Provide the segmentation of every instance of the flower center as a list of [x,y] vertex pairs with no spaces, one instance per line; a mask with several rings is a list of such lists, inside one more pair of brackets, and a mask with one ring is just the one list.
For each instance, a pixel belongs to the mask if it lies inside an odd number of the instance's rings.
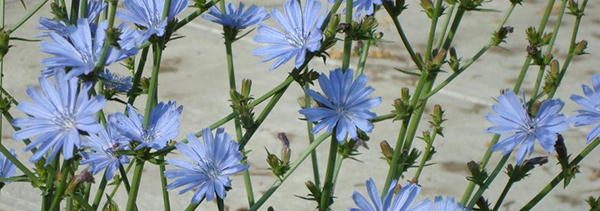
[[[290,32],[286,33],[286,41],[295,47],[298,48],[304,47],[306,44],[306,39],[310,34],[304,35],[303,30],[300,28],[296,28],[295,27],[294,32]],[[295,32],[302,32],[300,33],[293,33]]]
[[205,162],[203,166],[202,164],[201,166],[203,173],[207,176],[212,180],[214,180],[218,179],[221,175],[221,171],[215,163],[216,162],[209,161],[207,162]]
[[54,122],[64,130],[69,130],[75,128],[76,128],[76,123],[75,119],[73,115],[69,113],[65,114],[62,114],[54,119]]

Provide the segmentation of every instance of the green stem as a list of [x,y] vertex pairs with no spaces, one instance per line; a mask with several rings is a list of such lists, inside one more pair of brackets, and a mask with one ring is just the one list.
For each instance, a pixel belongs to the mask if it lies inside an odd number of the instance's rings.
[[452,19],[454,13],[456,8],[459,6],[459,3],[454,3],[450,8],[450,9],[447,13],[446,17],[444,20],[444,21],[440,35],[441,35],[438,40],[437,44],[437,48],[440,49],[442,46],[446,37],[447,30],[451,19]]
[[533,98],[533,96],[537,96],[539,92],[540,86],[541,88],[541,83],[544,75],[545,69],[545,65],[540,65],[536,78],[533,91],[531,95]]
[[[553,188],[557,185],[565,178],[566,174],[562,171],[554,177],[552,181],[545,186],[542,190],[521,209],[522,211],[526,210],[530,210],[538,203],[549,193],[551,192]],[[600,139],[597,138],[593,141],[581,152],[569,163],[569,166],[572,167],[576,166],[591,152],[600,144]]]
[[159,175],[160,173],[161,188],[163,199],[164,210],[166,211],[170,210],[170,203],[169,196],[167,188],[167,179],[164,174],[165,170],[166,170],[165,167],[164,155],[159,155],[159,160],[161,160],[162,161],[159,166],[159,171],[160,169]]
[[[100,56],[94,68],[95,73],[103,70],[106,64],[106,59],[108,58],[108,54],[111,47],[110,46],[110,40],[109,40],[111,36],[106,36],[105,40],[102,47],[102,51]],[[118,0],[112,0],[110,4],[108,12],[108,24],[107,29],[108,29],[112,30],[115,23],[115,18],[118,4]]]
[[126,210],[134,210],[140,185],[142,173],[145,161],[144,160],[136,159],[135,162],[135,166],[132,185],[128,195],[128,198],[126,206]]
[[79,13],[79,17],[82,18],[87,16],[88,0],[83,0],[80,2]]
[[559,76],[557,80],[557,85],[551,91],[549,95],[549,99],[553,98],[555,94],[565,75],[572,60],[575,55],[574,52],[577,45],[576,41],[581,20],[585,11],[588,0],[583,0],[581,5],[579,9],[582,13],[582,15],[576,16],[575,23],[571,34],[571,38],[570,43],[569,52],[559,73]]
[[492,211],[497,211],[499,210],[501,205],[509,191],[514,183],[515,182],[511,179],[510,178],[512,178],[512,175],[510,175],[510,177],[504,188],[501,194],[498,199],[497,199],[495,203],[496,203]]
[[217,196],[216,202],[217,200],[217,205],[218,211],[224,211],[225,209],[224,203],[223,199],[222,199],[218,197]]
[[44,211],[48,210],[50,206],[50,204],[54,196],[53,197],[53,192],[55,180],[56,172],[60,170],[59,167],[59,162],[58,155],[56,159],[52,162],[48,169],[45,183],[46,185],[42,195],[43,195],[42,200],[42,205],[41,210]]
[[390,167],[387,174],[384,186],[383,185],[382,193],[383,193],[387,192],[384,190],[388,190],[392,180],[397,177],[396,176],[399,171],[397,170],[400,166],[400,162],[402,154],[402,149],[404,137],[405,137],[408,125],[408,119],[406,119],[402,121],[402,122],[400,131],[399,131],[392,157],[390,164],[389,163]]
[[466,206],[467,210],[472,210],[473,207],[483,193],[489,186],[490,185],[501,170],[504,165],[508,160],[510,157],[510,153],[505,155],[504,155],[497,165],[493,171],[485,181],[483,185],[479,187],[479,188],[471,200]]
[[[90,211],[94,210],[80,194],[73,194],[72,199],[74,199],[77,203],[78,206],[81,210],[81,208],[86,211]],[[79,210],[78,208],[77,210]]]
[[79,14],[80,0],[72,0],[71,3],[70,13],[70,17],[69,20],[71,24],[76,24],[77,22],[78,16]]
[[[423,70],[423,66],[421,62],[418,58],[411,45],[398,19],[399,18],[392,15],[391,8],[387,8],[387,5],[385,8],[390,16],[397,31],[400,36],[402,42],[409,54],[414,63],[416,64],[419,70]],[[386,5],[385,3],[384,6]]]
[[361,53],[357,67],[357,71],[356,76],[357,76],[363,73],[365,68],[366,62],[368,58],[369,50],[371,45],[374,41],[370,39],[369,40],[368,39],[362,47],[361,52]]
[[103,197],[107,182],[107,179],[105,175],[104,174],[100,183],[93,202],[92,205],[92,209],[96,211],[102,198]]
[[335,137],[336,132],[334,130],[331,140],[328,161],[325,176],[323,188],[321,195],[319,206],[319,211],[325,211],[329,210],[330,202],[330,198],[332,195],[333,183],[335,166],[338,148],[338,143]]
[[[514,93],[518,93],[519,92],[523,83],[532,59],[530,56],[527,56],[518,75],[517,80],[513,88]],[[485,168],[492,154],[492,148],[500,139],[500,135],[494,135],[490,143],[479,164],[481,169]],[[555,0],[549,0],[545,9],[544,14],[539,24],[540,28],[540,33],[543,33],[548,20],[554,6]],[[465,204],[469,199],[475,187],[475,183],[470,180],[461,198],[461,204]]]
[[59,210],[60,206],[60,203],[64,196],[67,187],[66,185],[68,177],[68,175],[71,170],[71,160],[65,160],[62,167],[61,172],[62,177],[58,185],[55,193],[49,210],[53,211],[55,210]]
[[10,33],[11,33],[15,31],[19,28],[26,22],[36,13],[49,1],[47,0],[40,0],[33,8],[33,9],[28,11],[25,16],[24,16],[12,27],[7,31]]
[[325,134],[316,138],[316,140],[309,145],[299,156],[297,160],[296,160],[290,164],[290,168],[281,178],[276,180],[265,192],[256,202],[253,206],[250,207],[249,211],[255,211],[259,209],[272,195],[288,178],[303,162],[321,143],[325,141],[330,134]]
[[135,92],[138,92],[139,88],[138,88],[140,83],[144,68],[145,65],[147,60],[147,56],[149,52],[149,47],[146,47],[142,49],[142,50],[140,59],[138,63],[137,69],[134,76],[132,80],[132,87],[130,91],[129,91],[127,95],[129,96],[128,103],[128,104],[133,105],[138,95],[139,94]]
[[31,171],[21,162],[12,154],[10,152],[3,144],[0,144],[0,153],[1,153],[9,160],[22,172],[27,176],[30,181],[32,181],[33,185],[37,187],[40,186],[40,182],[34,173]]
[[[313,175],[314,182],[316,187],[320,187],[320,176],[317,155],[316,151],[313,151],[309,154],[311,154],[311,163]],[[314,124],[310,121],[306,121],[307,127],[307,133],[310,145],[314,142],[313,125]],[[312,102],[310,97],[306,91],[305,90],[304,101],[304,109],[311,108],[312,106]],[[304,88],[306,90],[308,89],[308,85],[305,85]]]
[[425,53],[425,61],[429,61],[431,59],[432,55],[433,44],[434,42],[436,29],[437,27],[437,23],[441,14],[442,4],[442,0],[436,0],[435,6],[434,8],[434,12],[431,23],[428,35],[427,47]]
[[[349,68],[352,49],[352,38],[350,33],[346,33],[346,35],[344,41],[344,48],[342,60],[342,70],[346,70]],[[348,0],[347,2],[346,0],[346,6],[345,23],[349,25],[353,24],[352,23],[353,5],[353,1]]]
[[435,139],[437,135],[437,133],[433,133],[433,134],[430,141],[426,144],[425,150],[422,156],[416,172],[414,176],[412,181],[418,183],[419,179],[420,176],[428,158],[433,148],[432,146]]
[[[122,165],[120,165],[119,167],[119,171],[121,176],[120,182],[121,180],[128,194],[130,192],[130,188],[131,188],[130,184],[128,180],[127,174],[130,170],[132,166],[133,165],[129,165],[126,171]],[[111,196],[112,198],[112,195]]]

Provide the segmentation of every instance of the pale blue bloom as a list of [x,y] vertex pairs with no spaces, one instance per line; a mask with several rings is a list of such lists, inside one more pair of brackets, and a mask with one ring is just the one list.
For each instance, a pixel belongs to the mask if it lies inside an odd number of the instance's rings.
[[571,118],[571,120],[577,127],[589,125],[595,125],[591,132],[588,133],[587,138],[587,143],[599,137],[600,137],[600,74],[592,75],[592,88],[586,85],[582,85],[583,92],[585,96],[573,95],[570,98],[582,107],[577,111],[577,115]]
[[238,148],[240,146],[221,128],[217,129],[214,137],[209,128],[204,128],[202,134],[202,140],[198,140],[192,133],[188,137],[188,143],[178,143],[175,148],[190,160],[168,159],[167,163],[178,168],[165,171],[165,176],[170,179],[175,180],[166,187],[170,190],[183,187],[179,192],[181,194],[191,190],[195,192],[191,201],[198,204],[204,198],[208,201],[212,200],[216,197],[223,199],[226,197],[226,191],[231,188],[231,181],[230,176],[246,170],[248,166],[242,163],[243,156]]
[[179,132],[180,118],[183,109],[180,105],[178,108],[173,100],[166,103],[160,102],[150,113],[149,122],[147,126],[143,126],[144,118],[137,110],[130,105],[127,106],[127,112],[128,116],[120,112],[109,116],[109,121],[117,130],[120,134],[140,144],[134,149],[137,150],[144,148],[150,148],[159,150],[165,147],[169,141],[176,138]]
[[263,57],[263,62],[274,60],[274,62],[271,66],[271,71],[295,57],[295,67],[298,68],[304,63],[308,52],[315,52],[319,50],[321,46],[322,32],[320,28],[323,22],[324,17],[320,11],[321,5],[319,1],[315,0],[307,0],[302,10],[298,0],[288,0],[285,4],[283,13],[278,10],[272,10],[272,16],[280,26],[281,30],[262,24],[258,27],[257,35],[253,38],[256,42],[268,45],[254,50],[255,55]]
[[452,197],[448,197],[436,196],[433,202],[428,199],[425,200],[410,210],[413,211],[465,211],[466,209],[465,207],[458,202]]
[[[39,28],[43,30],[52,31],[64,37],[68,37],[68,36],[76,27],[67,24],[63,21],[41,17],[40,20],[40,24]],[[87,11],[86,16],[82,18],[88,19],[88,24],[93,25],[94,22],[99,15],[107,6],[106,2],[103,0],[88,0]],[[43,32],[41,36],[47,36],[49,32]]]
[[104,170],[106,179],[111,180],[118,169],[121,165],[129,163],[129,158],[125,155],[117,156],[116,151],[128,149],[129,142],[123,137],[116,133],[115,129],[109,126],[109,129],[102,129],[98,134],[89,134],[88,140],[83,143],[83,146],[89,148],[91,152],[82,152],[82,158],[81,165],[90,165],[91,169],[90,170],[92,174],[96,174]]
[[211,7],[207,13],[202,17],[205,19],[222,25],[230,28],[240,30],[259,23],[268,18],[268,14],[263,7],[259,7],[255,5],[250,6],[246,11],[245,6],[241,1],[237,7],[232,3],[228,3],[226,6],[225,14],[222,13],[220,9],[216,6]]
[[107,70],[101,72],[99,76],[103,81],[106,88],[122,93],[127,93],[132,87],[132,77],[130,76],[120,76],[113,73]]
[[509,135],[492,147],[495,152],[501,150],[505,155],[511,153],[514,149],[518,147],[516,157],[518,166],[522,163],[527,156],[533,153],[536,138],[544,150],[550,153],[554,152],[554,147],[558,134],[568,129],[568,122],[566,117],[560,112],[565,104],[560,100],[551,99],[543,102],[540,106],[535,117],[531,117],[527,112],[525,104],[511,91],[507,91],[498,98],[498,103],[493,106],[494,114],[488,114],[487,119],[494,125],[486,130],[490,133],[505,135]]
[[[382,4],[382,0],[354,0],[353,3],[353,18],[357,19],[362,17],[365,15],[373,15],[375,12],[375,6],[380,5]],[[329,0],[330,3],[334,3],[338,0]]]
[[420,188],[417,184],[410,183],[404,186],[396,193],[395,190],[397,183],[394,179],[384,196],[380,196],[374,181],[371,177],[366,183],[369,199],[358,192],[355,191],[352,196],[353,199],[357,208],[351,208],[350,211],[406,211],[411,210],[412,205],[416,197],[420,193]]
[[[6,157],[4,155],[0,153],[0,178],[7,178],[11,177],[15,174],[16,168],[14,164]],[[9,150],[12,155],[16,157],[16,155],[15,151],[11,149],[12,150]]]
[[[71,68],[67,74],[67,78],[75,77],[84,74],[88,74],[93,71],[101,56],[106,35],[105,31],[108,27],[107,21],[101,22],[96,29],[93,34],[87,19],[79,19],[76,27],[66,38],[52,31],[48,35],[50,39],[42,42],[41,46],[42,52],[53,55],[54,57],[44,59],[42,62],[44,66],[43,75],[55,75],[56,71],[67,67]],[[130,45],[123,45],[128,48],[117,49],[111,46],[104,64],[108,65],[122,60],[137,53],[137,48]],[[124,41],[131,39],[122,36]],[[121,35],[132,35],[132,33],[125,33]]]
[[93,88],[91,83],[84,83],[80,84],[76,78],[69,79],[65,79],[64,73],[60,72],[56,75],[56,79],[53,83],[50,79],[40,76],[39,81],[41,88],[29,87],[26,93],[32,98],[33,102],[22,102],[16,107],[29,116],[15,119],[11,124],[20,129],[13,134],[13,139],[20,140],[28,138],[33,138],[31,143],[27,145],[26,150],[38,149],[29,160],[35,163],[50,151],[46,164],[50,163],[61,150],[65,160],[72,159],[75,150],[79,149],[81,142],[80,131],[88,133],[95,133],[101,130],[102,126],[98,123],[96,113],[103,108],[105,101],[104,96],[89,96],[89,90]]
[[369,121],[377,115],[370,110],[381,103],[381,97],[369,98],[374,91],[373,87],[367,86],[367,77],[362,74],[354,79],[353,70],[342,71],[342,69],[335,69],[330,72],[329,79],[325,74],[321,74],[318,80],[324,95],[309,89],[306,90],[307,94],[319,104],[319,107],[313,108],[302,109],[298,112],[306,116],[307,120],[313,122],[318,122],[315,126],[312,132],[317,133],[323,129],[329,132],[335,131],[335,136],[338,142],[344,142],[346,137],[354,139],[358,136],[357,129],[367,132],[371,132],[373,128],[373,124]]
[[142,27],[143,34],[142,39],[139,40],[138,44],[145,42],[150,37],[154,35],[162,37],[165,33],[168,22],[175,20],[175,17],[185,9],[188,4],[188,0],[171,0],[167,16],[163,17],[165,2],[164,0],[124,0],[124,10],[118,11],[117,16],[124,21]]

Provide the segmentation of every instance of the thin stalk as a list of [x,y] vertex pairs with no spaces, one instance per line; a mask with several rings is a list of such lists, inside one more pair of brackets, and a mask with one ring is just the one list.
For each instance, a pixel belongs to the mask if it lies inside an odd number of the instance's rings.
[[92,204],[92,209],[96,211],[102,198],[103,197],[107,182],[107,179],[105,175],[104,174],[100,183]]
[[382,190],[385,193],[383,190],[388,190],[392,180],[397,177],[396,176],[397,172],[398,174],[399,162],[400,161],[402,154],[402,149],[404,137],[405,137],[408,126],[408,119],[406,119],[402,121],[401,128],[398,134],[392,157],[392,159],[389,165],[390,165],[386,178],[385,183]]
[[134,209],[136,202],[140,184],[143,169],[145,161],[144,160],[136,159],[135,162],[135,166],[132,185],[128,195],[128,198],[126,206],[126,210],[134,210]]
[[19,28],[26,22],[43,7],[48,1],[49,0],[40,0],[37,4],[32,7],[32,10],[29,10],[15,25],[8,30],[9,33],[11,33],[15,31]]
[[344,158],[339,152],[336,158],[336,162],[335,162],[333,178],[332,183],[333,187],[332,188],[332,196],[335,195],[335,186],[337,183],[338,176],[341,170],[342,165]]
[[454,3],[450,8],[450,10],[448,11],[443,23],[441,32],[440,33],[441,36],[439,38],[437,43],[437,47],[439,50],[442,46],[446,37],[447,30],[451,19],[452,19],[454,13],[456,8],[459,6],[459,3]]
[[94,210],[80,194],[73,194],[72,199],[74,199],[76,201],[79,208],[85,210],[85,211],[89,211]]
[[53,161],[52,162],[48,169],[47,173],[46,182],[45,180],[46,187],[44,191],[43,190],[42,205],[41,210],[44,211],[48,210],[50,206],[50,204],[53,198],[53,191],[51,191],[54,187],[56,172],[60,170],[59,167],[59,161],[58,157],[61,155],[57,155],[57,158]]
[[[473,64],[491,48],[494,46],[491,40],[490,42],[483,47],[472,57],[468,60],[466,62],[460,69],[452,74],[442,82],[439,83],[433,90],[429,92],[429,94],[420,99],[426,99],[432,96],[437,93],[441,90],[467,69]],[[498,27],[498,31],[504,26],[512,14],[517,4],[511,4],[504,17]]]
[[[522,211],[526,210],[530,210],[546,196],[547,194],[551,192],[553,188],[557,185],[565,178],[566,174],[562,171],[557,175],[551,181],[551,182],[546,185],[542,190],[521,209]],[[600,139],[597,138],[593,141],[572,160],[569,164],[570,167],[576,166],[591,152],[600,144]]]
[[138,63],[137,69],[134,76],[132,80],[132,87],[130,91],[129,91],[127,95],[129,96],[128,100],[128,104],[133,105],[138,95],[136,92],[137,92],[140,83],[144,68],[145,65],[147,60],[147,56],[149,52],[149,47],[146,47],[142,49],[142,50],[140,59]]
[[288,178],[303,162],[318,146],[328,138],[330,134],[324,134],[314,139],[316,140],[307,147],[307,148],[302,151],[297,160],[296,160],[290,164],[290,168],[281,178],[276,180],[265,192],[256,202],[253,206],[250,207],[249,211],[255,211],[259,209],[272,195]]
[[133,166],[135,162],[131,162],[128,166],[126,170],[121,166],[120,165],[119,169],[121,176],[119,179],[114,182],[115,186],[114,184],[115,187],[111,192],[109,195],[109,198],[113,198],[119,188],[121,184],[122,183],[123,183],[126,189],[127,193],[129,193],[130,189],[130,187],[127,178],[127,174],[131,169]]
[[508,160],[510,157],[510,153],[505,155],[504,155],[497,165],[493,171],[486,180],[483,185],[479,187],[479,188],[470,201],[466,206],[467,210],[472,210],[473,207],[483,193],[489,186],[490,185],[501,170],[504,165]]
[[492,211],[497,211],[499,210],[501,205],[509,191],[514,183],[515,182],[511,179],[510,178],[512,178],[512,175],[511,175],[502,192],[499,197],[496,201],[495,203],[496,203]]
[[429,61],[431,59],[433,46],[437,24],[438,20],[441,15],[442,0],[436,0],[434,9],[434,13],[432,19],[428,35],[428,39],[427,46],[425,53],[425,61]]
[[79,13],[79,17],[82,18],[87,16],[88,0],[83,0],[80,2]]
[[363,73],[365,68],[366,62],[368,58],[369,50],[371,45],[374,41],[370,39],[366,41],[362,47],[361,52],[361,54],[358,62],[357,69],[356,67],[357,71],[356,76],[357,76]]
[[40,182],[33,172],[29,170],[26,166],[15,157],[10,152],[4,145],[0,144],[0,152],[17,167],[20,171],[24,173],[33,184],[36,187],[40,185]]
[[71,24],[76,24],[78,17],[79,14],[80,0],[72,0],[71,2],[70,15],[69,22],[70,20]]
[[397,31],[400,36],[402,42],[409,54],[411,58],[418,68],[419,70],[423,70],[423,66],[413,49],[411,44],[406,35],[397,17],[393,17],[391,14],[390,9],[386,8],[384,9],[388,10],[388,13],[392,19],[392,20]]
[[[106,65],[106,59],[108,58],[108,54],[111,47],[110,46],[110,41],[109,43],[110,36],[106,36],[105,40],[102,47],[102,51],[97,63],[96,64],[94,68],[94,71],[101,71],[103,70],[105,65]],[[118,4],[118,0],[113,0],[115,1],[109,1],[111,2],[108,10],[108,25],[107,29],[113,29],[114,23],[115,25],[115,20],[116,12]]]
[[[343,44],[344,48],[342,60],[342,70],[346,70],[349,68],[352,49],[352,38],[350,33],[346,33],[345,39]],[[345,11],[346,9],[345,19],[345,23],[350,25],[352,24],[353,6],[353,1],[348,0],[347,2],[346,0],[346,6]]]
[[531,95],[533,98],[533,96],[537,96],[539,92],[540,86],[541,88],[541,83],[544,75],[545,69],[545,65],[540,65],[536,78],[533,91]]
[[224,211],[225,209],[224,203],[223,199],[222,199],[218,197],[217,196],[216,202],[217,200],[217,205],[218,211]]
[[[518,75],[517,80],[513,88],[514,93],[518,93],[519,92],[523,83],[532,59],[531,56],[527,56]],[[500,139],[500,135],[494,135],[490,143],[488,148],[484,154],[479,164],[481,169],[485,168],[492,154],[492,148]],[[541,34],[544,31],[555,2],[555,0],[549,0],[546,6],[543,17],[540,21],[539,28]],[[469,199],[475,187],[475,183],[470,180],[461,198],[461,204],[465,204]]]
[[426,144],[425,150],[422,156],[416,172],[414,176],[412,181],[418,183],[420,175],[421,175],[422,171],[424,168],[428,157],[429,157],[432,150],[433,143],[437,135],[437,133],[433,133],[433,134],[430,141]]
[[581,20],[585,11],[588,0],[583,0],[581,5],[579,9],[582,13],[582,15],[578,16],[576,16],[575,23],[571,34],[571,38],[570,43],[569,52],[559,73],[559,76],[557,80],[557,86],[553,89],[552,90],[549,95],[549,99],[553,98],[558,88],[558,85],[560,85],[572,60],[575,55],[574,52],[577,44],[576,41]]
[[166,170],[165,166],[164,155],[159,155],[159,160],[161,160],[162,161],[159,166],[159,172],[161,184],[161,190],[162,192],[164,209],[165,211],[170,210],[170,203],[168,191],[166,187],[167,187],[167,179],[164,174],[165,170]]
[[373,123],[387,120],[392,119],[397,116],[395,115],[397,114],[392,113],[391,114],[387,114],[378,116],[370,120],[372,123],[373,121]]
[[[310,153],[311,157],[311,163],[314,183],[316,187],[320,187],[320,176],[317,155],[316,151],[313,151]],[[314,124],[310,121],[306,121],[307,127],[307,133],[310,145],[314,142],[313,125]],[[310,97],[306,91],[305,90],[304,101],[304,107],[305,109],[313,107],[312,106],[312,102]],[[308,85],[305,85],[304,88],[306,90],[308,89]]]
[[332,194],[334,174],[336,160],[338,148],[338,143],[335,137],[335,129],[331,139],[328,161],[325,176],[323,188],[321,195],[319,206],[319,211],[325,211],[329,210],[330,203],[330,198]]
[[62,177],[58,185],[55,193],[50,207],[49,210],[59,210],[60,206],[60,203],[63,197],[67,187],[66,186],[68,175],[71,170],[71,160],[65,160],[62,167],[61,172]]

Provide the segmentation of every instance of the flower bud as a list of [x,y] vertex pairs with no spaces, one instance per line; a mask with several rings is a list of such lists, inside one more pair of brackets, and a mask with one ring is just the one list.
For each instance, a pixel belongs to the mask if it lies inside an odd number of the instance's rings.
[[384,140],[380,143],[380,147],[385,160],[389,163],[390,163],[393,155],[394,149],[390,146],[388,142]]
[[585,51],[588,45],[588,42],[585,40],[583,40],[577,43],[573,52],[576,55],[582,55],[587,53]]
[[11,46],[9,44],[10,37],[10,33],[9,32],[4,30],[5,29],[0,29],[0,60],[4,58],[8,51]]

